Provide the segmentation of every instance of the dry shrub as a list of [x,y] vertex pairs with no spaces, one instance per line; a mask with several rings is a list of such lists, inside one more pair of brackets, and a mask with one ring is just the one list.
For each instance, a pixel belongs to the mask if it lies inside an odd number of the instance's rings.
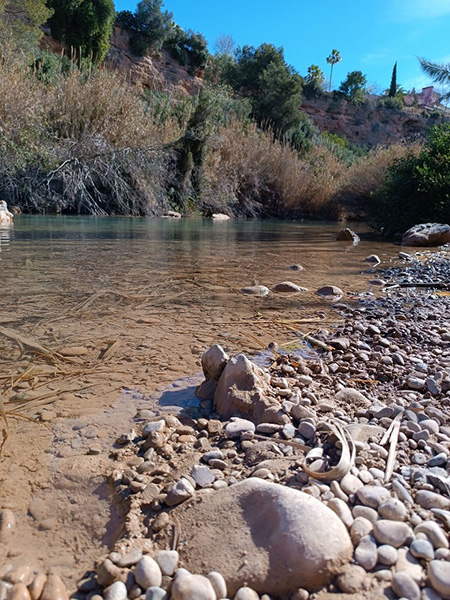
[[154,147],[177,138],[181,134],[174,120],[168,119],[164,122],[155,123],[151,114],[146,114],[147,105],[137,90],[130,87],[117,75],[101,70],[87,77],[76,70],[66,77],[61,77],[51,91],[50,97],[49,124],[58,138],[80,140],[86,137],[102,137],[108,145],[113,145],[116,149],[128,147],[135,148]]
[[277,141],[270,132],[260,130],[253,124],[243,127],[241,122],[233,121],[209,141],[207,154],[201,175],[202,187],[202,204],[205,212],[224,211],[231,212],[237,216],[293,216],[310,217],[327,216],[331,208],[330,200],[336,188],[336,182],[340,166],[335,158],[324,149],[318,150],[312,162],[300,159],[298,153],[288,146]]
[[342,179],[340,187],[336,195],[336,201],[340,208],[341,216],[352,217],[364,217],[371,205],[373,194],[383,183],[388,173],[388,169],[396,160],[411,154],[417,156],[423,144],[416,142],[408,144],[397,143],[387,147],[376,148],[347,169]]

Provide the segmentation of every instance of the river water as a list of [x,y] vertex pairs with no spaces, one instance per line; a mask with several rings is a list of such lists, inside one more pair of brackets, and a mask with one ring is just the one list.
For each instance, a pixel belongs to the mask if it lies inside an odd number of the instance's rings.
[[[360,294],[380,293],[379,287],[371,287],[372,269],[363,259],[376,252],[385,264],[397,256],[399,247],[365,238],[367,227],[355,223],[352,228],[363,235],[358,245],[335,241],[341,224],[276,221],[215,221],[198,219],[153,219],[17,216],[13,227],[0,230],[1,311],[0,316],[0,392],[7,410],[38,420],[40,424],[10,415],[9,435],[0,458],[0,508],[12,508],[18,519],[17,531],[9,546],[0,544],[0,566],[5,560],[42,569],[54,568],[71,586],[114,540],[116,517],[103,482],[112,466],[108,455],[116,437],[130,429],[135,408],[155,409],[158,393],[171,400],[191,375],[200,372],[200,355],[213,343],[221,343],[228,353],[258,353],[273,341],[283,345],[298,339],[299,333],[313,333],[319,327],[331,327],[340,317],[314,292],[323,285],[336,285],[344,291],[344,301]],[[288,280],[310,290],[300,294],[271,294],[262,298],[243,295],[240,288],[257,283],[269,287]],[[291,270],[292,265],[301,265],[304,270]]]

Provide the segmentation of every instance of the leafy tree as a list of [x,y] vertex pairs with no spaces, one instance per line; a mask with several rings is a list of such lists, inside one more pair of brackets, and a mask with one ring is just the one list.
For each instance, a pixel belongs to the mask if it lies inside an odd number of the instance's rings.
[[333,49],[331,53],[327,58],[326,60],[329,65],[330,63],[330,74],[329,91],[331,91],[332,79],[333,68],[335,64],[339,63],[342,59],[339,51],[335,49]]
[[67,47],[72,48],[80,55],[79,60],[85,58],[92,60],[94,64],[99,64],[104,58],[109,48],[109,39],[112,33],[112,28],[115,18],[115,13],[113,0],[48,0],[55,13],[49,22],[53,35],[64,42]]
[[353,71],[348,73],[346,79],[342,83],[339,89],[349,101],[356,105],[361,105],[364,101],[365,88],[367,81],[366,76],[360,71]]
[[164,46],[182,65],[189,66],[194,73],[198,69],[204,69],[207,63],[209,56],[206,39],[200,33],[196,33],[189,29],[185,31],[177,25],[173,27],[171,35],[165,43]]
[[173,33],[173,14],[166,10],[162,10],[163,0],[141,0],[138,4],[134,15],[129,11],[122,11],[118,13],[117,20],[123,27],[138,34],[143,34],[136,43],[136,36],[132,42],[134,46],[134,50],[140,49],[140,54],[144,54],[154,51],[159,51]]
[[[450,63],[442,64],[434,63],[423,58],[418,58],[422,69],[434,82],[438,84],[447,86],[450,88]],[[442,96],[443,99],[450,99],[450,90]]]
[[397,62],[396,62],[393,68],[392,76],[391,81],[390,87],[388,95],[390,98],[394,98],[396,96],[397,92]]
[[40,26],[46,22],[51,16],[53,11],[46,4],[45,0],[0,0],[0,41],[7,42],[15,48],[27,53],[32,52],[37,46],[39,41],[43,35]]
[[412,155],[408,157],[397,160],[390,169],[386,182],[379,191],[377,195],[377,210],[376,221],[379,228],[389,235],[406,230],[414,224],[426,222],[439,222],[446,223],[450,222],[450,124],[431,127],[428,142],[423,148],[418,157]]
[[246,45],[235,52],[235,61],[228,62],[223,74],[223,78],[237,93],[243,97],[249,98],[252,104],[252,116],[261,124],[272,126],[277,135],[284,136],[291,130],[296,128],[302,121],[302,114],[300,110],[302,93],[302,82],[300,77],[293,68],[286,64],[282,48],[277,48],[270,44],[263,44],[257,48]]

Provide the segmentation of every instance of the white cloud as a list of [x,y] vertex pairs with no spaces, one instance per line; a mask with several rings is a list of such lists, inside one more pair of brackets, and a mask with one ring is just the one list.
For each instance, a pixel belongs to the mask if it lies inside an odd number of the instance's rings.
[[449,0],[393,0],[391,7],[391,16],[394,20],[403,22],[410,21],[417,21],[431,19],[450,14],[450,4]]

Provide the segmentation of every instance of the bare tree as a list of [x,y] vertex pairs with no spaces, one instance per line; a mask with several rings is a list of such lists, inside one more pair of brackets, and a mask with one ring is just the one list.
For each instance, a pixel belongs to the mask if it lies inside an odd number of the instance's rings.
[[215,54],[220,55],[228,55],[228,56],[232,55],[235,49],[236,44],[231,35],[223,34],[218,36],[214,45]]

